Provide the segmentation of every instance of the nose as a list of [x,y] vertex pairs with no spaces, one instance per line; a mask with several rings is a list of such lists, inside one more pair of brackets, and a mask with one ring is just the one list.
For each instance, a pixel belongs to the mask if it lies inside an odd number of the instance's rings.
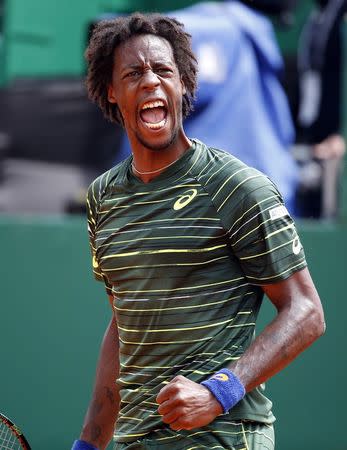
[[146,89],[153,89],[157,87],[160,83],[160,81],[157,75],[151,70],[146,70],[142,78],[142,86]]

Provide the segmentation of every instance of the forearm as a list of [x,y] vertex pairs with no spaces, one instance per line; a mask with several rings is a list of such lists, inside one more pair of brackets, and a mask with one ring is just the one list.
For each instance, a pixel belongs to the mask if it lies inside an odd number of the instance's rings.
[[118,337],[117,327],[114,319],[112,319],[105,333],[101,347],[99,359],[97,367],[95,383],[91,401],[86,415],[80,439],[84,440],[92,444],[99,449],[102,450],[106,448],[111,439],[113,434],[115,421],[117,417],[119,409],[119,393],[115,381],[119,372]]
[[184,429],[188,430],[207,425],[220,414],[232,408],[242,399],[246,391],[250,391],[282,369],[324,332],[325,328],[323,309],[317,292],[307,269],[299,271],[286,280],[270,285],[263,286],[263,290],[275,306],[278,312],[276,317],[254,341],[244,354],[235,362],[228,367],[231,372],[223,368],[201,384],[192,381],[180,375],[171,380],[165,387],[161,389],[156,399],[159,405],[158,411],[162,416],[164,423],[168,424],[172,430]]
[[320,303],[308,298],[298,297],[293,296],[290,302],[287,302],[285,307],[280,309],[276,317],[253,342],[241,358],[229,366],[232,371],[243,383],[248,392],[274,375],[285,367],[312,343],[323,333],[325,328],[323,314]]

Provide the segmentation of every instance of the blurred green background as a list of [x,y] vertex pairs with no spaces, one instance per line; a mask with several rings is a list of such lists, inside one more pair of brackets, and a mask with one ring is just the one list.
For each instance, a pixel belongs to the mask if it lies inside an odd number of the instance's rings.
[[[13,217],[2,215],[0,221],[1,262],[0,267],[2,287],[1,292],[0,336],[2,343],[0,398],[0,410],[12,418],[23,429],[34,450],[58,450],[69,449],[73,440],[78,436],[91,392],[99,346],[111,313],[103,287],[92,279],[86,224],[84,217],[58,216],[19,216]],[[341,215],[334,223],[299,221],[298,225],[313,278],[320,293],[326,314],[327,330],[325,335],[289,367],[268,382],[267,389],[274,403],[276,419],[277,450],[347,450],[347,440],[344,428],[346,415],[347,393],[344,385],[347,367],[345,319],[347,315],[346,291],[347,215],[346,201],[347,181],[346,173],[342,180]],[[137,10],[172,10],[194,3],[180,0],[166,2],[129,0],[114,1],[106,0],[83,1],[79,0],[7,0],[2,13],[3,35],[0,41],[0,53],[3,63],[0,68],[0,82],[4,85],[17,77],[38,76],[81,76],[84,72],[83,52],[85,47],[87,26],[98,15],[106,11],[127,12]],[[295,24],[290,30],[276,29],[280,45],[284,53],[294,52],[297,46],[298,34],[312,4],[307,0],[298,7]],[[261,315],[258,330],[273,316],[273,309],[266,300]],[[346,136],[346,114],[344,114],[344,135]]]
[[[5,63],[1,65],[0,74],[3,83],[16,77],[33,76],[81,75],[84,71],[84,62],[82,56],[86,42],[86,28],[96,17],[105,12],[112,12],[125,13],[135,11],[168,11],[185,7],[198,2],[194,0],[167,0],[163,2],[159,0],[96,0],[85,2],[81,0],[52,0],[46,1],[40,0],[3,0],[3,38],[0,44],[0,50],[3,54]],[[296,19],[294,25],[289,29],[276,28],[280,46],[284,53],[293,52],[297,49],[298,35],[307,16],[312,7],[312,1],[305,0],[296,11]]]

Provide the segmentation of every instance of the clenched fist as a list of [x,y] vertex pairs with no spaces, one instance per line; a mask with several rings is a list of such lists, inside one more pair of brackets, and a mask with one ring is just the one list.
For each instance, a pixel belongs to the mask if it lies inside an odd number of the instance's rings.
[[158,411],[162,418],[163,422],[169,424],[171,429],[176,431],[182,429],[189,430],[207,425],[223,412],[222,407],[211,392],[205,387],[186,378],[186,377],[179,375],[169,382],[165,387],[161,389],[156,399],[159,406]]

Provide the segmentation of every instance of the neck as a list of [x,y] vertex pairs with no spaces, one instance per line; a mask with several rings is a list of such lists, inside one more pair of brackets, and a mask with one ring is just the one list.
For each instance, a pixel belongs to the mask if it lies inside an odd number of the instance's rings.
[[133,171],[136,176],[146,183],[150,181],[158,176],[171,165],[177,161],[191,146],[191,142],[184,134],[183,138],[179,139],[174,143],[166,148],[161,150],[151,150],[141,145],[133,145],[131,144],[133,156]]

